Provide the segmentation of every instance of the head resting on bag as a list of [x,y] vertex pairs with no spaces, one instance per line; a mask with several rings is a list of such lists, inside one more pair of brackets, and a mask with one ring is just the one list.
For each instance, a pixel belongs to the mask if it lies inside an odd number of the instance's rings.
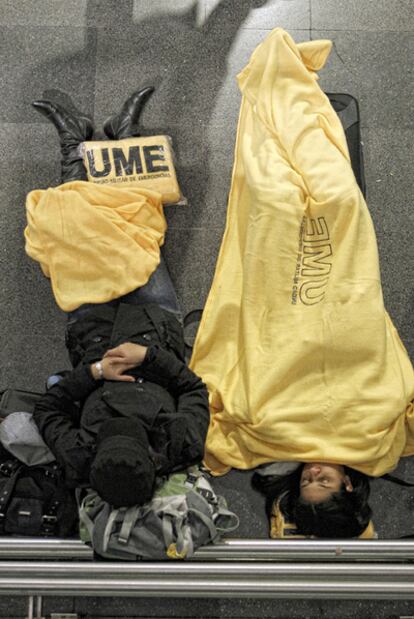
[[97,491],[103,500],[116,507],[123,506],[141,505],[150,500],[153,494],[155,479],[155,468],[149,454],[149,445],[147,433],[143,425],[135,419],[118,418],[104,422],[98,434],[96,455],[92,464],[90,474],[90,483],[92,488]]

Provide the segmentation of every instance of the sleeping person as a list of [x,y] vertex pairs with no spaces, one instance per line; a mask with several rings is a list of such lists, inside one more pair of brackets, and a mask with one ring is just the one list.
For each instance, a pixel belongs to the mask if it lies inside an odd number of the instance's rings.
[[255,481],[302,534],[326,537],[354,537],[362,534],[370,521],[368,477],[378,477],[395,468],[401,456],[414,455],[414,373],[408,355],[384,307],[375,234],[366,203],[354,177],[342,125],[316,80],[331,50],[330,41],[312,41],[298,44],[282,29],[274,29],[257,49],[238,77],[242,98],[226,227],[213,282],[202,317],[190,366],[204,381],[209,389],[211,419],[206,445],[205,463],[214,475],[223,475],[232,468],[259,470]]
[[[71,112],[49,101],[36,101],[33,105],[53,123],[59,134],[62,156],[62,184],[55,188],[30,192],[27,201],[26,251],[39,262],[45,274],[50,277],[56,300],[68,314],[66,344],[74,369],[49,380],[49,389],[35,404],[34,419],[44,440],[64,470],[67,484],[73,487],[92,486],[104,500],[115,506],[141,505],[152,497],[156,478],[198,463],[202,459],[209,418],[207,390],[200,378],[185,364],[182,316],[174,288],[160,250],[166,227],[160,194],[137,186],[95,185],[87,181],[79,145],[91,137],[93,130],[91,119]],[[139,115],[143,105],[153,89],[148,87],[135,93],[127,100],[120,113],[105,122],[105,132],[113,139],[137,136]]]

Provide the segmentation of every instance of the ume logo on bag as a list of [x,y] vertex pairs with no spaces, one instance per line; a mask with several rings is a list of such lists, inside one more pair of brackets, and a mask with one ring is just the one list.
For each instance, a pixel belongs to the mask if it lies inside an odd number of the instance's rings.
[[[129,148],[118,147],[94,149],[86,150],[90,175],[95,179],[106,177],[113,173],[116,177],[147,174],[152,174],[160,172],[169,172],[169,167],[165,163],[166,159],[163,145],[157,144],[142,146],[129,146]],[[99,165],[96,159],[100,159]]]
[[162,204],[176,203],[181,201],[182,197],[175,172],[171,142],[170,138],[165,135],[125,138],[121,140],[95,141],[84,142],[81,146],[84,164],[87,171],[88,181],[99,184],[109,183],[113,184],[126,183],[159,192],[162,196]]

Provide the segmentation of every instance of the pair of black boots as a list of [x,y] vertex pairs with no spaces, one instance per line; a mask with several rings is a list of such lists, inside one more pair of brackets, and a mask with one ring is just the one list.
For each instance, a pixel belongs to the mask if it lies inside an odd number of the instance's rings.
[[[62,159],[62,183],[78,180],[87,180],[86,171],[83,164],[83,159],[78,145],[82,142],[91,139],[94,131],[92,120],[87,116],[74,114],[57,104],[47,100],[37,100],[32,103],[33,107],[51,121],[57,130],[60,140]],[[146,102],[154,91],[154,87],[146,87],[133,93],[124,104],[119,114],[111,117],[106,120],[103,127],[105,133],[109,139],[122,139],[133,136],[137,138],[140,134],[138,124],[141,113]]]

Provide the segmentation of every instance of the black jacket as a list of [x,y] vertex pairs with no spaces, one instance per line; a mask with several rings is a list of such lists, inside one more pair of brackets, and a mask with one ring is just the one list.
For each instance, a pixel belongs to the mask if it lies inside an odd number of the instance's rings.
[[[152,454],[160,475],[184,468],[201,460],[204,452],[204,444],[209,422],[208,394],[205,385],[184,363],[184,344],[182,328],[174,316],[155,305],[136,306],[121,304],[117,307],[104,306],[90,312],[77,321],[68,324],[66,344],[75,369],[43,395],[35,406],[34,419],[45,441],[65,470],[67,483],[74,486],[87,485],[89,480],[89,469],[95,453],[96,436],[103,421],[117,417],[133,417],[142,422],[148,430]],[[94,381],[88,365],[100,359],[107,350],[128,341],[148,346],[148,350],[143,364],[127,373],[135,376],[137,382],[105,381]]]

